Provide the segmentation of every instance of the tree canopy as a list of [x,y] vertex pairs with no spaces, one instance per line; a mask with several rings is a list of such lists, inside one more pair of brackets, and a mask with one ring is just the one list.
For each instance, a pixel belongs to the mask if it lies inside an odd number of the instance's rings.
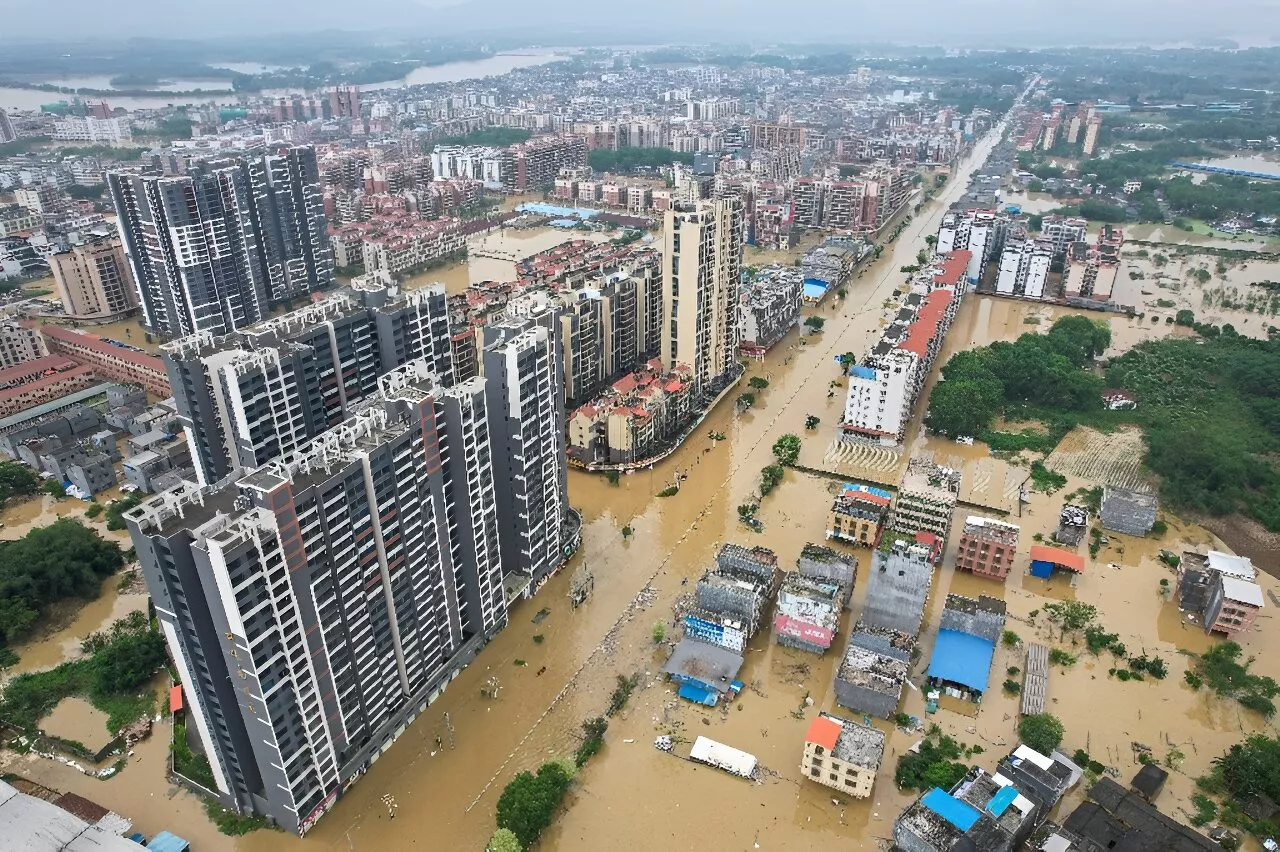
[[599,172],[631,172],[642,168],[657,169],[677,163],[692,164],[694,154],[677,152],[668,148],[622,148],[617,150],[597,148],[588,153],[588,163],[593,170]]
[[1022,402],[1044,407],[1074,411],[1100,410],[1103,380],[1087,367],[1110,346],[1110,326],[1076,315],[1060,318],[1046,335],[1027,333],[1012,343],[1001,342],[955,354],[941,370],[941,379],[930,395],[927,422],[930,429],[952,437],[980,435],[1009,403]]
[[0,543],[0,637],[9,642],[25,634],[43,613],[49,604],[68,597],[97,598],[103,578],[117,571],[125,563],[120,546],[73,519],[63,518],[48,526],[31,530],[21,539]]
[[543,764],[535,775],[527,771],[520,772],[504,789],[497,804],[496,815],[498,828],[511,830],[523,848],[533,844],[549,824],[572,780],[572,775],[561,762],[552,761]]
[[27,496],[35,494],[39,490],[41,481],[39,476],[30,468],[18,462],[5,460],[0,462],[0,505],[15,496]]
[[1020,722],[1018,728],[1018,734],[1024,744],[1044,755],[1048,756],[1061,744],[1064,733],[1064,727],[1061,721],[1051,714],[1045,713],[1026,715]]

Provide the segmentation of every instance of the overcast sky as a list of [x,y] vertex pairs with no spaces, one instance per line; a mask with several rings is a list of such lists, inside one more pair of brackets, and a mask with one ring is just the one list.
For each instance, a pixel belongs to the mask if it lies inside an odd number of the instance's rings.
[[[487,27],[500,26],[504,32],[528,32],[532,40],[553,44],[556,31],[608,32],[615,43],[633,43],[632,33],[683,43],[724,39],[835,39],[922,43],[1027,45],[1129,41],[1145,43],[1227,37],[1258,46],[1280,39],[1280,0],[874,0],[642,0],[638,2],[563,0],[216,0],[2,0],[4,30],[20,38],[156,36],[194,38],[248,33],[264,34],[324,30],[410,30],[423,35],[482,35]],[[0,35],[1,50],[8,35]]]

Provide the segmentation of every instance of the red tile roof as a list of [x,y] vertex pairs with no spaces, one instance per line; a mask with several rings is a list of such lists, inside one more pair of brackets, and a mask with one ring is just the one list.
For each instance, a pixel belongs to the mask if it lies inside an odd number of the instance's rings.
[[972,256],[972,252],[965,250],[957,250],[950,253],[944,262],[942,271],[934,276],[934,282],[946,286],[956,286],[963,280]]
[[25,378],[50,371],[60,371],[72,369],[78,365],[77,361],[62,355],[54,354],[23,363],[4,369],[0,369],[0,387]]
[[827,717],[817,716],[812,721],[805,738],[805,743],[814,743],[829,751],[833,751],[842,731],[842,725]]
[[164,363],[159,357],[114,344],[96,335],[49,325],[41,326],[41,333],[48,338],[74,346],[78,346],[123,360],[156,372],[162,375],[166,375]]

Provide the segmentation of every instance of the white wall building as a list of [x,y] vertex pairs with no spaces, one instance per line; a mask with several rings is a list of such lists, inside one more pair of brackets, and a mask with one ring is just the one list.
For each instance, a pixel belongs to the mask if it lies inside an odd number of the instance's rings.
[[842,430],[846,437],[874,440],[887,445],[893,445],[899,442],[911,415],[912,393],[920,361],[914,353],[894,347],[883,354],[870,356],[865,364],[853,367],[850,371]]
[[64,118],[54,123],[53,138],[60,141],[73,141],[114,144],[128,140],[132,135],[131,123],[125,118],[111,118],[103,119],[90,116]]

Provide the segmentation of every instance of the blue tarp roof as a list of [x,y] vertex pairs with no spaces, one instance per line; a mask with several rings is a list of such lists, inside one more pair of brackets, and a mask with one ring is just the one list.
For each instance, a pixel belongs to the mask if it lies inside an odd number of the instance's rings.
[[168,831],[160,831],[145,848],[154,852],[187,852],[190,848],[189,842]]
[[876,380],[876,372],[874,368],[862,365],[856,365],[850,369],[849,374],[863,379]]
[[718,702],[719,695],[713,691],[709,691],[687,683],[681,686],[678,692],[680,697],[698,704],[709,706],[715,706]]
[[810,279],[806,279],[803,286],[803,296],[806,298],[820,298],[826,293],[829,288],[824,282],[815,282]]
[[981,637],[949,629],[940,629],[929,665],[928,676],[963,685],[982,692],[987,690],[991,664],[995,648],[994,643]]
[[956,798],[936,786],[922,797],[922,804],[929,809],[963,832],[967,832],[980,818],[980,812],[970,805]]
[[1000,789],[991,799],[988,803],[986,810],[994,816],[999,817],[1018,796],[1020,792],[1011,784]]

